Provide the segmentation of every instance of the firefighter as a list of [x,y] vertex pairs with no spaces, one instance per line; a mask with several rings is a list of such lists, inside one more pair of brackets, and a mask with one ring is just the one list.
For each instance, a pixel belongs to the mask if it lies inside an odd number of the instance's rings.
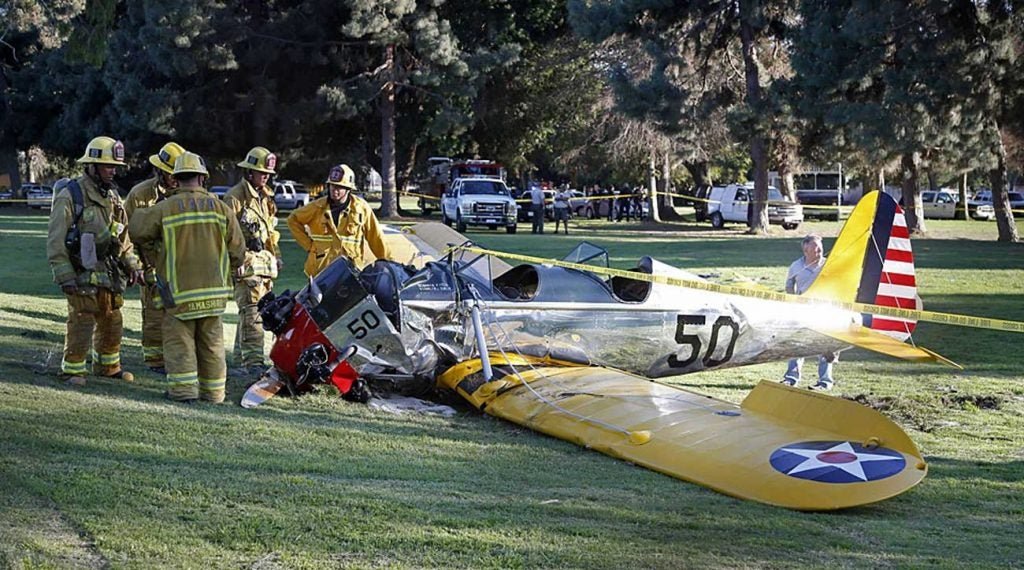
[[[125,201],[125,208],[130,221],[137,209],[150,207],[163,200],[176,185],[173,175],[173,170],[176,160],[185,150],[176,142],[168,142],[157,153],[149,157],[149,161],[153,166],[154,176],[141,182],[132,188]],[[165,374],[161,329],[163,316],[163,307],[158,293],[155,287],[155,270],[151,261],[140,255],[145,271],[145,282],[141,290],[142,313],[142,349],[145,364],[153,371],[160,374]]]
[[68,300],[68,314],[61,373],[67,383],[78,386],[86,384],[86,356],[93,349],[93,374],[132,382],[134,375],[122,368],[120,358],[123,294],[125,287],[142,281],[142,268],[127,231],[128,219],[113,179],[118,166],[124,166],[124,145],[105,135],[90,140],[78,163],[84,165],[84,175],[63,184],[59,183],[49,219],[47,253],[54,280],[61,288]]
[[339,255],[348,256],[357,268],[363,268],[373,260],[363,253],[366,246],[377,259],[392,259],[378,221],[369,205],[361,198],[352,194],[355,189],[355,174],[347,165],[341,164],[331,168],[327,181],[328,195],[292,212],[287,219],[289,229],[297,242],[308,253],[303,269],[308,276],[315,276]]
[[244,172],[242,180],[225,193],[224,201],[233,212],[242,230],[247,250],[241,272],[234,275],[234,296],[239,312],[239,322],[234,347],[235,363],[247,374],[262,372],[265,365],[264,352],[264,332],[257,305],[259,299],[271,290],[275,279],[282,264],[278,245],[280,234],[275,228],[278,222],[276,205],[273,199],[273,189],[268,184],[270,177],[275,174],[277,157],[264,147],[254,147],[238,165]]
[[168,399],[191,404],[200,398],[215,403],[222,403],[225,397],[226,363],[223,339],[222,314],[231,295],[231,273],[243,265],[245,250],[244,240],[236,218],[230,208],[203,187],[209,173],[201,156],[185,151],[176,161],[173,175],[178,185],[166,199],[151,207],[139,210],[131,220],[131,232],[147,255],[155,261],[156,283],[165,311],[162,328]]

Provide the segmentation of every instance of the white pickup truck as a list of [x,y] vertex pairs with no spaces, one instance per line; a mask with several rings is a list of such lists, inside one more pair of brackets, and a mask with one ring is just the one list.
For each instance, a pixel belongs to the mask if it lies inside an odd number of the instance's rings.
[[[753,199],[754,192],[753,183],[743,185],[734,184],[712,188],[708,198],[708,216],[713,227],[718,228],[723,227],[726,221],[732,222],[747,223],[750,206]],[[769,186],[768,205],[768,216],[770,224],[779,224],[788,230],[796,229],[804,220],[802,205],[786,200],[776,188]]]
[[486,226],[491,229],[496,229],[500,226],[504,226],[508,234],[515,234],[517,227],[517,206],[508,188],[500,178],[488,177],[468,177],[454,179],[443,195],[441,202],[443,223],[450,227],[454,223],[458,232],[465,232],[468,226]]

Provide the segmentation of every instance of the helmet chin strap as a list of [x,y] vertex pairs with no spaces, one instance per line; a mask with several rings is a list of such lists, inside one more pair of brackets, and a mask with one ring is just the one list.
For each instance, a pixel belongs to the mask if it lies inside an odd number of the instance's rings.
[[98,174],[96,164],[88,164],[86,167],[86,174],[101,189],[109,191],[113,188],[113,184],[104,182]]

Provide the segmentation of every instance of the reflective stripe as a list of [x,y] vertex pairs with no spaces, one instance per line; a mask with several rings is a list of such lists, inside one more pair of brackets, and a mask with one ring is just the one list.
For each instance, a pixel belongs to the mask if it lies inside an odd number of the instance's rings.
[[231,296],[233,289],[226,287],[214,287],[210,288],[196,289],[179,294],[177,292],[174,296],[175,301],[179,304],[191,301],[217,299]]
[[313,241],[332,242],[334,237],[331,236],[316,234],[310,236]]
[[184,373],[168,373],[166,379],[168,384],[172,387],[184,387],[194,385],[198,383],[198,376],[197,372],[188,372]]
[[120,360],[119,353],[113,353],[111,354],[99,354],[99,360],[100,364],[106,366],[111,366],[119,364]]
[[206,392],[221,391],[225,389],[226,381],[224,378],[218,379],[211,379],[199,378],[200,390]]
[[148,360],[154,357],[161,357],[163,354],[162,346],[147,346],[143,345],[142,349],[144,358]]
[[62,363],[61,370],[63,374],[79,375],[83,375],[87,373],[87,368],[86,361],[84,360],[80,362],[69,362],[65,360]]

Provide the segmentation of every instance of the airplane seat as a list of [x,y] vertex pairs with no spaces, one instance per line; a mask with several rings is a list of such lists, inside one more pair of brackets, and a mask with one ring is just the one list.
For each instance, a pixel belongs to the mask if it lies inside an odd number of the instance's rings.
[[[618,276],[614,276],[609,279],[612,291],[616,298],[624,302],[635,302],[637,303],[645,301],[650,293],[651,287],[651,283]],[[631,272],[650,273],[650,271],[641,266],[632,269]]]
[[494,287],[499,293],[510,300],[531,300],[536,296],[539,283],[539,276],[535,267],[531,265],[521,265],[513,268],[493,280]]
[[395,262],[384,260],[377,260],[363,270],[360,275],[360,280],[365,288],[373,297],[395,327],[400,330],[400,318],[399,285],[413,275],[405,266]]

